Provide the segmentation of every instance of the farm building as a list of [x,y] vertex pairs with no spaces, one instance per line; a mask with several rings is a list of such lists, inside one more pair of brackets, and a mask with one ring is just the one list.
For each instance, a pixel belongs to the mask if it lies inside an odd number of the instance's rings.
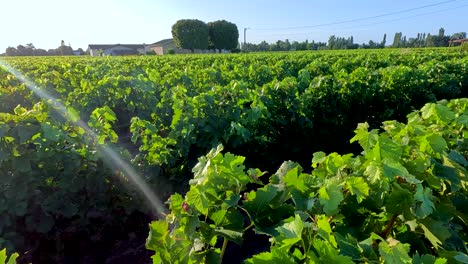
[[450,40],[449,42],[449,46],[455,46],[460,45],[464,43],[468,43],[468,38],[464,38],[466,39],[462,39]]
[[[169,54],[172,49],[175,54],[188,54],[192,53],[191,50],[185,49],[181,49],[177,47],[176,46],[174,41],[171,37],[170,39],[164,39],[150,45],[150,49],[154,51],[157,55],[160,55]],[[215,51],[211,50],[204,50],[196,49],[195,51],[194,49],[194,53],[212,53]]]
[[146,54],[150,50],[148,45],[142,44],[98,44],[100,45],[93,44],[89,44],[88,47],[88,53],[92,56],[98,56],[109,55],[113,56],[126,55],[133,55]]

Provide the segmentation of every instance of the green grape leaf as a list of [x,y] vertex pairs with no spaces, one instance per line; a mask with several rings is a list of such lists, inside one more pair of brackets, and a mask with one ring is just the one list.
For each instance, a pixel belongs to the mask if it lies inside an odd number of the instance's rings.
[[209,214],[208,213],[209,208],[212,203],[210,203],[210,200],[206,197],[205,193],[199,192],[201,191],[196,188],[192,188],[187,192],[186,197],[187,203],[194,206],[199,212],[205,215]]
[[346,185],[352,195],[355,195],[358,202],[359,203],[361,203],[364,199],[366,197],[369,195],[369,191],[370,189],[368,185],[364,180],[362,177],[350,177],[346,179]]
[[393,190],[387,198],[385,204],[386,209],[388,213],[395,214],[400,214],[412,207],[413,201],[413,196],[411,192],[409,190],[401,188],[396,182],[393,186],[394,186]]
[[320,203],[323,207],[324,212],[329,216],[330,216],[337,213],[339,204],[343,201],[344,197],[342,193],[342,187],[336,184],[329,184],[326,186],[324,186],[319,189],[319,201]]
[[371,150],[378,141],[379,139],[378,130],[374,129],[369,132],[368,131],[369,125],[366,123],[360,123],[355,131],[355,136],[349,141],[352,143],[356,141],[358,141],[361,146],[363,150],[367,152]]
[[[220,253],[222,252],[218,249],[212,249],[208,251],[205,256],[205,263],[209,263],[209,264],[213,263],[214,264],[220,263],[222,262]],[[185,262],[181,262],[179,263],[183,263]]]
[[255,255],[251,258],[248,259],[244,261],[244,263],[249,264],[269,264],[273,263],[290,264],[296,264],[296,262],[293,257],[284,250],[274,248],[269,252],[265,252]]
[[425,236],[434,247],[434,248],[439,249],[440,247],[444,242],[446,240],[451,237],[451,232],[444,226],[444,222],[438,221],[432,219],[428,217],[420,221],[419,226],[423,231]]
[[244,222],[244,216],[237,210],[233,208],[231,208],[227,213],[225,216],[224,220],[222,223],[223,227],[229,229],[239,231],[243,230]]
[[280,244],[281,244],[281,248],[285,248],[288,250],[296,243],[302,239],[302,233],[304,228],[304,224],[300,216],[296,214],[294,218],[294,219],[289,222],[287,222],[280,226],[276,228],[277,229],[279,235],[274,239]]
[[383,174],[383,169],[382,165],[378,162],[372,161],[366,167],[365,172],[364,170],[364,175],[368,177],[370,182],[373,183],[373,184],[378,182],[381,181],[381,177]]
[[463,166],[468,166],[468,162],[464,156],[455,150],[451,149],[448,155],[448,158],[458,163]]
[[446,179],[450,182],[450,186],[453,192],[457,192],[459,191],[462,184],[462,183],[461,179],[466,178],[466,171],[463,170],[461,166],[457,163],[449,159],[444,156],[442,156],[442,164],[441,164],[437,162],[435,164],[434,174],[439,177],[442,178]]
[[442,243],[443,242],[439,240],[425,225],[420,223],[419,226],[423,229],[424,233],[425,236],[436,249],[440,248],[440,246]]
[[202,184],[208,177],[208,169],[210,165],[211,161],[210,160],[217,156],[223,150],[223,146],[220,144],[215,148],[211,149],[209,153],[205,156],[199,158],[197,163],[192,170],[194,174],[194,179],[190,181],[190,184]]
[[245,206],[249,208],[248,210],[254,212],[258,212],[263,210],[264,208],[269,207],[269,203],[275,198],[278,193],[278,189],[273,187],[272,185],[268,185],[264,187],[257,190],[256,192],[254,191],[247,193],[246,197],[246,201],[244,202]]
[[343,255],[351,257],[354,259],[359,259],[361,256],[361,249],[359,248],[357,239],[352,236],[351,234],[347,234],[346,237],[335,231],[334,235],[337,241],[338,246],[340,250],[340,254]]
[[7,257],[7,253],[5,248],[1,250],[0,251],[0,263],[4,264],[5,262],[6,264]]
[[[3,264],[15,264],[17,263],[16,260],[19,256],[19,254],[18,253],[14,253],[9,256],[9,259],[8,257],[6,249],[5,248],[1,250],[0,251],[0,263]],[[9,260],[7,262],[7,257],[8,259]]]
[[[391,139],[387,137],[381,135],[377,143],[374,147],[372,152],[373,156],[372,156],[375,160],[380,161],[399,161],[402,154],[402,147],[400,146]],[[368,156],[371,154],[367,155]]]
[[301,192],[307,192],[309,189],[306,185],[304,181],[304,175],[299,175],[298,167],[295,167],[290,170],[282,179],[286,186],[291,187]]
[[390,238],[386,241],[381,241],[379,244],[379,252],[384,262],[384,263],[395,264],[406,263],[411,264],[412,260],[408,254],[409,253],[410,245],[408,244],[403,244],[399,241],[392,238]]
[[420,146],[421,151],[427,151],[430,153],[442,153],[447,148],[447,144],[444,138],[441,136],[437,134],[433,133],[430,134],[425,136],[423,140],[421,141]]
[[312,163],[312,167],[315,168],[317,168],[318,164],[319,164],[325,161],[326,159],[326,153],[322,152],[315,152],[313,155]]
[[215,230],[215,234],[222,236],[227,239],[234,242],[239,245],[243,244],[242,243],[243,237],[243,232],[235,231],[222,228],[216,228]]
[[466,126],[464,127],[468,126],[468,115],[465,114],[460,116],[456,119],[456,124]]
[[168,227],[168,223],[163,220],[158,220],[160,221],[154,221],[150,223],[150,230],[149,235],[146,242],[146,248],[154,251],[158,251],[159,249],[160,248],[165,246],[166,240],[169,233]]
[[181,194],[176,193],[172,195],[171,196],[168,201],[170,210],[175,214],[177,215],[181,215],[183,210],[183,204],[184,200]]
[[241,196],[237,193],[231,191],[227,191],[226,193],[226,197],[227,197],[224,201],[222,206],[226,209],[232,207],[234,207],[239,203]]
[[426,254],[421,256],[417,253],[413,256],[413,260],[412,263],[415,264],[443,264],[447,263],[447,259],[443,258],[436,258],[435,256]]
[[293,215],[295,208],[291,205],[283,203],[279,203],[275,201],[278,196],[283,196],[284,192],[279,190],[278,188],[270,184],[262,188],[250,192],[245,195],[246,199],[243,203],[245,208],[249,213],[256,227],[257,232],[271,232],[263,228],[271,227],[279,223],[280,221]]
[[314,197],[314,193],[304,193],[297,190],[291,190],[291,195],[297,210],[308,211],[312,210],[317,199]]
[[435,112],[439,120],[443,122],[444,123],[448,123],[454,120],[455,118],[456,117],[454,112],[450,110],[447,106],[440,104],[435,104]]
[[333,247],[328,241],[324,241],[319,239],[314,239],[312,243],[318,255],[319,256],[314,256],[311,250],[309,253],[309,257],[314,261],[317,263],[326,263],[349,264],[354,263],[351,257],[347,256],[340,255],[340,254],[339,250]]
[[282,163],[280,167],[274,175],[270,178],[270,182],[276,184],[278,184],[283,181],[283,178],[291,172],[291,170],[295,169],[296,173],[297,174],[301,172],[302,171],[302,167],[297,163],[290,161],[286,161]]
[[454,259],[460,262],[461,263],[468,263],[468,255],[464,253],[460,252],[455,256],[454,255]]
[[218,211],[211,212],[209,218],[214,222],[216,226],[221,226],[225,218],[225,216],[227,212],[227,210],[220,209],[222,210],[216,210]]
[[411,179],[411,177],[408,177],[409,173],[407,169],[400,163],[393,160],[384,160],[382,164],[383,171],[383,175],[385,175],[389,180],[393,181],[397,176],[402,177],[406,179]]
[[417,207],[416,212],[416,216],[419,218],[424,218],[428,216],[432,213],[435,208],[434,203],[431,201],[435,198],[432,196],[432,192],[430,188],[425,188],[420,184],[418,184],[417,187],[415,196],[415,200],[420,202],[421,204]]
[[317,217],[317,221],[318,235],[330,243],[333,247],[337,248],[337,243],[335,238],[333,235],[331,227],[328,221],[328,218],[324,215],[318,215]]

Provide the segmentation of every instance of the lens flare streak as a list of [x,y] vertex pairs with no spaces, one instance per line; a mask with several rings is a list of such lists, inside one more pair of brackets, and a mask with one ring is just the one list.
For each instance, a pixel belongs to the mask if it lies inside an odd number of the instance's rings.
[[[132,184],[134,184],[148,201],[155,212],[158,216],[166,216],[166,210],[161,201],[132,166],[122,159],[118,153],[106,144],[98,145],[97,151],[99,151],[106,165],[113,169],[117,169],[123,172],[125,176],[129,179]],[[13,75],[20,81],[25,84],[27,88],[42,99],[64,118],[75,125],[81,127],[89,137],[96,141],[97,135],[90,129],[88,125],[72,112],[61,102],[39,87],[24,75],[9,65],[4,61],[0,60],[0,66],[6,69],[9,73]]]

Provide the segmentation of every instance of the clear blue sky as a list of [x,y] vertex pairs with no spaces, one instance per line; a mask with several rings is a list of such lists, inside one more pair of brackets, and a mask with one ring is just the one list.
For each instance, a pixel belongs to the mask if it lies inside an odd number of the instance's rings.
[[88,44],[105,44],[126,43],[130,44],[153,43],[162,39],[171,37],[171,27],[178,19],[195,18],[207,22],[224,19],[234,23],[238,26],[241,40],[243,36],[243,28],[248,27],[247,41],[257,43],[263,40],[273,42],[279,39],[326,41],[330,35],[347,37],[353,35],[356,43],[368,42],[369,40],[380,41],[385,32],[388,36],[387,43],[391,42],[394,32],[400,32],[409,37],[421,32],[437,34],[439,27],[444,27],[447,34],[468,30],[468,0],[456,0],[444,4],[397,14],[370,19],[333,25],[294,29],[279,29],[325,24],[376,16],[443,2],[445,0],[355,0],[351,1],[339,0],[318,1],[310,0],[249,0],[225,1],[203,0],[196,1],[186,0],[169,0],[165,1],[151,0],[81,0],[72,2],[60,0],[0,0],[0,24],[2,28],[0,32],[0,53],[4,52],[7,47],[21,44],[32,43],[38,48],[50,49],[58,47],[62,39],[76,49],[81,48],[86,49]]

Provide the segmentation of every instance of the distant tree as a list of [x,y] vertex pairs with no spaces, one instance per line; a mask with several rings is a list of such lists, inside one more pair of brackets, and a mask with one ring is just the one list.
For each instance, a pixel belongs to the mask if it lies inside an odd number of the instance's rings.
[[74,55],[73,49],[69,46],[63,45],[62,47],[62,45],[56,49],[56,54],[58,55],[67,56]]
[[384,48],[386,44],[386,42],[387,34],[385,33],[383,37],[383,39],[381,43],[380,44],[381,48]]
[[377,48],[378,45],[373,40],[369,40],[368,45],[369,46],[365,48],[368,48],[373,49]]
[[48,54],[48,52],[46,50],[42,49],[36,49],[34,55],[37,56],[47,56]]
[[16,49],[17,51],[16,57],[17,56],[33,56],[34,54],[34,50],[31,48],[34,46],[28,46],[18,45]]
[[291,44],[291,50],[298,50],[299,42],[297,41],[293,41]]
[[76,51],[78,51],[79,55],[86,55],[86,52],[81,48],[80,48]]
[[425,41],[425,46],[428,47],[433,47],[435,46],[434,41],[434,36],[433,36],[429,33],[428,33],[426,38]]
[[269,45],[266,41],[262,41],[261,43],[257,45],[258,47],[258,51],[268,51],[269,49]]
[[208,38],[210,48],[218,49],[220,53],[222,49],[228,50],[232,50],[236,48],[238,43],[239,37],[239,32],[236,24],[229,22],[225,20],[220,20],[208,23],[209,35],[209,40]]
[[407,38],[408,37],[404,36],[403,37],[401,40],[400,47],[407,47],[407,42],[408,44],[407,39]]
[[17,52],[16,48],[12,47],[8,47],[5,52],[6,56],[17,56]]
[[416,38],[409,38],[406,44],[406,45],[403,46],[402,44],[402,47],[410,47],[408,48],[417,47],[418,45],[418,39]]
[[439,32],[438,37],[441,38],[445,36],[445,30],[442,26],[439,30]]
[[281,50],[286,51],[290,51],[291,49],[291,44],[289,40],[290,39],[286,39],[282,44],[283,44],[281,48]]
[[47,52],[49,56],[54,56],[59,55],[61,54],[57,54],[57,50],[55,49],[49,49]]
[[400,47],[402,38],[402,34],[401,32],[397,32],[396,34],[395,32],[394,39],[392,46],[393,47],[395,48]]
[[331,49],[335,49],[336,44],[337,40],[335,36],[336,35],[333,35],[329,37],[328,44],[328,48]]
[[177,47],[185,49],[190,49],[193,53],[195,49],[208,49],[208,38],[209,30],[207,24],[202,21],[195,19],[183,19],[177,21],[172,27],[172,35],[175,43]]
[[449,36],[445,36],[445,30],[444,28],[440,28],[438,34],[438,35],[433,37],[434,46],[437,47],[444,47],[448,46],[450,38]]
[[271,51],[281,51],[283,46],[284,46],[283,42],[282,40],[278,40],[276,43],[271,45],[270,48]]
[[457,32],[459,33],[454,33],[450,38],[451,40],[464,39],[465,39],[467,35],[466,32]]

